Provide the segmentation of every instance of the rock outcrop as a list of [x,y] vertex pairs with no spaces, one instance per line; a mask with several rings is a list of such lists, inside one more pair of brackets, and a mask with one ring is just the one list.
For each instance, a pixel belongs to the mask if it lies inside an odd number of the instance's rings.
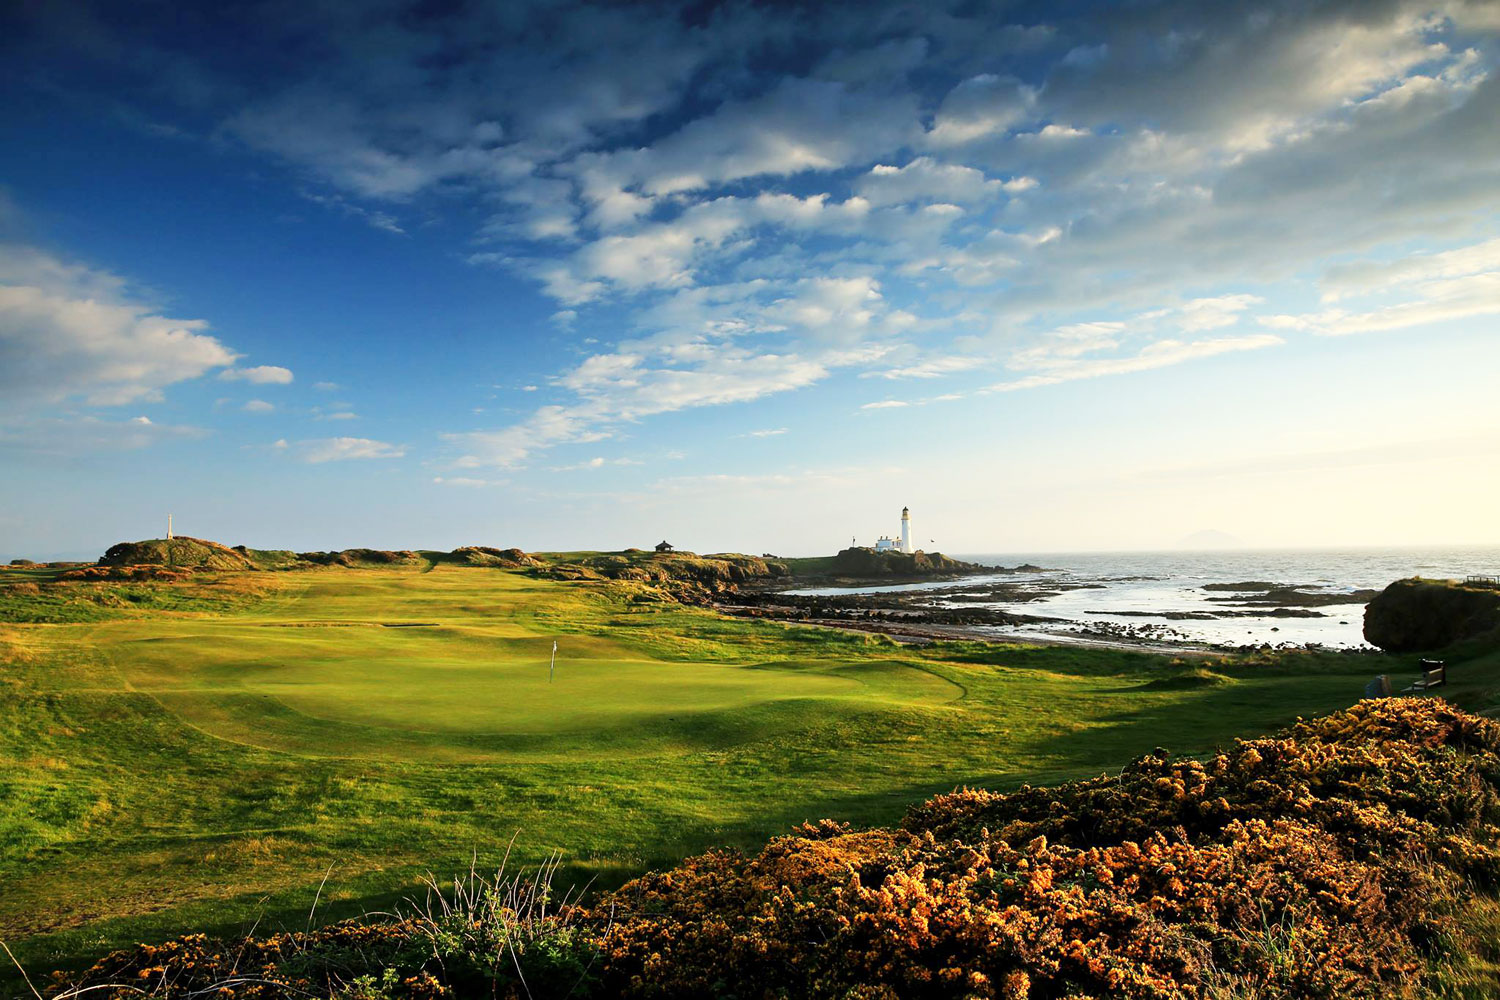
[[1500,588],[1460,583],[1455,581],[1413,578],[1398,581],[1390,585],[1368,604],[1364,620],[1364,637],[1372,644],[1392,653],[1422,652],[1438,650],[1459,642],[1493,635],[1500,644]]
[[512,569],[536,567],[542,565],[539,561],[518,548],[499,549],[487,546],[464,546],[454,550],[451,554],[456,560],[467,565]]
[[628,550],[623,552],[569,554],[569,559],[544,566],[537,572],[550,578],[568,580],[617,580],[651,585],[685,603],[706,603],[718,595],[733,592],[746,583],[783,579],[789,573],[783,562],[743,554],[727,553],[700,556],[689,552],[654,553]]
[[835,575],[858,578],[871,578],[888,577],[903,578],[971,572],[984,568],[975,564],[953,559],[940,553],[879,551],[866,547],[851,547],[840,551],[834,558],[832,569]]

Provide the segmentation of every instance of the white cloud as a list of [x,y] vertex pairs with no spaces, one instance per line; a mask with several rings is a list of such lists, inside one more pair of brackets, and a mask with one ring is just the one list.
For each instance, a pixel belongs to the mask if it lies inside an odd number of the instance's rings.
[[70,264],[35,248],[13,245],[0,247],[0,397],[10,404],[53,403],[76,398],[93,405],[118,405],[135,401],[160,399],[164,388],[233,363],[237,356],[217,339],[202,332],[208,327],[206,321],[170,319],[128,298],[123,281],[113,275]]
[[868,410],[874,409],[897,408],[906,407],[912,404],[905,401],[895,400],[886,400],[862,404],[861,409]]
[[987,178],[982,170],[960,164],[940,162],[924,155],[913,160],[901,168],[879,163],[855,182],[856,191],[873,205],[879,206],[917,202],[944,202],[962,205],[996,199],[1006,193],[1022,191],[1036,183],[1025,178],[1006,181]]
[[1319,281],[1324,301],[1334,301],[1351,296],[1377,293],[1414,282],[1466,276],[1482,272],[1500,271],[1500,237],[1477,244],[1436,253],[1418,253],[1392,260],[1365,260],[1331,267]]
[[336,391],[341,388],[340,384],[329,381],[321,381],[314,383],[313,388],[318,391],[325,392]]
[[1134,355],[1124,357],[1058,360],[1048,365],[1043,372],[1018,379],[989,386],[987,391],[1006,392],[1038,387],[1069,381],[1148,371],[1227,353],[1261,349],[1285,343],[1281,338],[1269,333],[1189,342],[1162,340],[1149,344]]
[[900,366],[880,371],[864,372],[861,377],[878,377],[894,380],[911,378],[931,379],[974,369],[989,364],[991,359],[982,357],[953,355],[933,357],[914,361]]
[[637,188],[648,197],[693,191],[735,180],[769,175],[784,176],[810,171],[834,169],[867,160],[885,150],[901,148],[920,133],[916,103],[912,96],[881,87],[859,88],[835,81],[784,78],[767,92],[749,100],[727,102],[646,148],[588,156],[581,169],[593,177],[592,189],[614,192]]
[[790,290],[792,294],[770,304],[760,315],[773,324],[787,324],[802,328],[820,339],[847,342],[861,340],[885,310],[879,282],[869,275],[841,278],[818,277],[798,280]]
[[466,450],[456,463],[461,467],[470,468],[485,466],[511,467],[519,465],[529,456],[535,452],[566,443],[588,443],[608,438],[609,432],[598,429],[596,412],[584,407],[570,409],[559,405],[550,405],[541,408],[525,421],[509,427],[493,430],[444,434],[443,438]]
[[1295,315],[1281,314],[1261,317],[1259,322],[1274,329],[1301,330],[1323,335],[1334,336],[1387,331],[1481,316],[1500,314],[1500,271],[1422,282],[1413,289],[1421,298],[1362,312],[1350,312],[1340,309]]
[[1184,331],[1192,333],[1210,330],[1232,325],[1239,321],[1239,314],[1252,305],[1261,303],[1265,300],[1258,296],[1246,294],[1235,294],[1208,298],[1199,298],[1191,300],[1177,309],[1179,324]]
[[273,404],[263,400],[257,399],[252,399],[243,404],[241,408],[243,411],[248,413],[263,414],[272,412],[276,409]]
[[580,462],[569,465],[548,467],[551,472],[590,471],[602,469],[607,467],[634,466],[643,464],[640,460],[626,457],[607,459],[601,456],[597,456]]
[[1084,354],[1117,347],[1128,325],[1119,321],[1091,321],[1062,326],[1049,332],[1035,345],[1015,353],[1008,364],[1011,368],[1023,370],[1038,368],[1046,368],[1068,363]]
[[783,428],[763,429],[753,430],[737,436],[741,437],[758,438],[765,438],[783,435],[788,433],[788,428],[782,427]]
[[1034,90],[1014,79],[990,74],[981,74],[961,82],[945,98],[926,137],[929,144],[938,147],[962,145],[1006,131],[1026,119],[1034,106],[1036,94]]
[[[351,437],[333,437],[299,441],[291,448],[300,460],[308,463],[317,464],[333,461],[400,458],[406,454],[406,447],[370,439]],[[276,447],[283,447],[285,442],[278,442]]]
[[[230,368],[220,373],[219,378],[226,381],[241,380],[256,384],[290,384],[294,378],[293,374],[288,368],[264,365],[247,368]],[[319,385],[332,385],[329,383],[319,383]]]
[[462,467],[519,465],[530,455],[560,444],[594,442],[613,436],[616,426],[662,413],[747,401],[813,384],[827,376],[829,368],[817,359],[795,355],[761,354],[728,348],[707,352],[691,364],[674,367],[650,365],[644,353],[622,353],[592,356],[556,381],[576,394],[579,400],[571,405],[548,405],[537,410],[528,420],[504,429],[443,435],[466,451],[457,463]]

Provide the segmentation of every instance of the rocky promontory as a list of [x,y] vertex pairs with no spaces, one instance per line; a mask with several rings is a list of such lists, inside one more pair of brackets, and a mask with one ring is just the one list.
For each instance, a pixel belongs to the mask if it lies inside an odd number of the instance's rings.
[[1400,653],[1434,651],[1468,640],[1490,638],[1500,645],[1500,586],[1483,583],[1411,578],[1392,583],[1369,603],[1365,611],[1364,636],[1368,642],[1389,652]]
[[891,550],[879,551],[866,547],[852,547],[842,550],[833,557],[831,569],[835,575],[854,578],[875,579],[886,577],[904,578],[976,572],[990,568],[948,557],[940,553],[928,553],[921,551],[906,553]]

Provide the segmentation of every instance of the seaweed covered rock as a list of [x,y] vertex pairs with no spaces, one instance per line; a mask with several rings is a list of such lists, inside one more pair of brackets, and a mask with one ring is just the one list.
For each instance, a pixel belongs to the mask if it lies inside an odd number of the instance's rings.
[[1500,588],[1460,583],[1455,581],[1414,578],[1394,582],[1373,599],[1365,609],[1364,636],[1368,642],[1390,652],[1400,653],[1438,650],[1458,642],[1493,635],[1500,646]]

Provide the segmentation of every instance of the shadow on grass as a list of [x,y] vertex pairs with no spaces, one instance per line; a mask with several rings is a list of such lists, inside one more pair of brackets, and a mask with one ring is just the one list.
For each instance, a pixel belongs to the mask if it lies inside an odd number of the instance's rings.
[[[169,907],[150,914],[92,920],[83,926],[50,931],[7,942],[33,983],[42,988],[54,971],[77,973],[110,952],[140,943],[155,944],[183,935],[200,933],[224,939],[302,931],[351,918],[387,916],[421,903],[427,890],[422,877],[429,873],[442,885],[469,869],[467,859],[435,860],[429,871],[404,870],[397,888],[376,888],[372,883],[389,878],[391,873],[377,870],[347,880],[339,879],[336,861],[328,879],[273,893],[241,893]],[[718,847],[755,852],[771,837],[785,834],[802,822],[830,818],[863,827],[895,825],[909,805],[953,789],[952,781],[937,781],[873,793],[835,797],[815,808],[792,806],[767,813],[748,823],[676,823],[669,837],[657,839],[643,854],[628,861],[605,858],[564,859],[552,882],[558,895],[607,892],[646,872],[674,866],[684,858]],[[551,847],[520,834],[508,871],[535,870],[535,856]],[[505,837],[474,848],[475,864],[481,874],[493,874],[506,851]],[[15,968],[0,954],[0,996],[28,996],[30,991]]]

